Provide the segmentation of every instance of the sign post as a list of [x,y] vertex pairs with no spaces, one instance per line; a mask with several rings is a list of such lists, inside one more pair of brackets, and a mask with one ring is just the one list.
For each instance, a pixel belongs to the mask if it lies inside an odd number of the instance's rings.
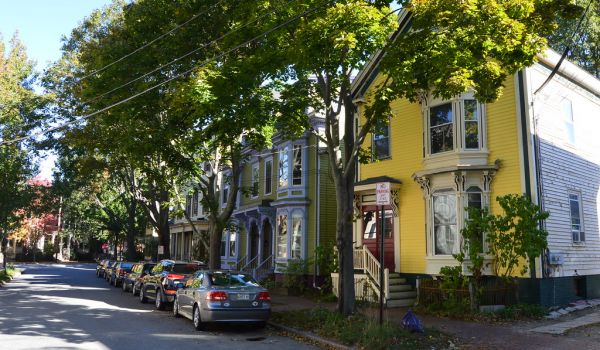
[[385,291],[384,282],[384,258],[385,212],[385,206],[390,205],[390,182],[376,183],[376,204],[381,207],[381,212],[380,216],[381,220],[381,230],[378,236],[379,241],[380,263],[380,279],[379,284],[380,288],[379,313],[379,324],[382,325],[383,321],[384,295]]

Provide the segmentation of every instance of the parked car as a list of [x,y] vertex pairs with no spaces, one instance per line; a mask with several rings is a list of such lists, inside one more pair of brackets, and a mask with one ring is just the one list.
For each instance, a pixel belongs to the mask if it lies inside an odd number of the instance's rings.
[[109,279],[109,283],[113,284],[116,287],[118,287],[127,273],[131,272],[131,269],[134,263],[132,262],[122,261],[124,262],[118,262],[115,266]]
[[152,269],[150,273],[143,277],[140,287],[140,300],[143,304],[152,298],[155,302],[156,309],[163,310],[166,303],[172,303],[175,298],[178,283],[187,279],[195,272],[206,266],[199,262],[182,262],[170,260],[162,260]]
[[104,269],[109,260],[110,259],[101,259],[103,260],[99,260],[96,267],[96,275],[98,278],[103,277],[104,271]]
[[110,260],[104,269],[104,279],[108,282],[113,272],[114,268],[118,261],[114,260]]
[[131,272],[127,273],[123,279],[122,284],[122,289],[126,292],[131,290],[134,296],[138,296],[141,282],[144,276],[148,274],[152,268],[156,265],[156,263],[148,262],[140,262],[133,265]]
[[186,281],[185,286],[179,285],[173,307],[173,314],[177,316],[181,315],[193,321],[194,327],[198,330],[202,329],[209,322],[253,322],[264,328],[270,315],[271,305],[270,293],[262,287],[248,274],[228,271],[199,271]]

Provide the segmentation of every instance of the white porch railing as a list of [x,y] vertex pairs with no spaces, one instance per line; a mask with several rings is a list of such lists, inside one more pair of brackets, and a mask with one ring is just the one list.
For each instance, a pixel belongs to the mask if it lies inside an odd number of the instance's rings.
[[259,257],[257,254],[256,256],[240,268],[239,271],[251,271],[255,269],[258,265],[259,261]]
[[[367,248],[364,244],[361,249],[354,249],[354,269],[359,270],[365,271],[372,281],[377,290],[375,291],[379,296],[379,290],[383,289],[380,283],[380,277],[381,265],[380,263]],[[389,296],[389,269],[385,267],[384,272],[384,286],[383,284],[384,297],[387,299]]]
[[259,264],[252,270],[252,274],[255,279],[259,280],[263,278],[266,273],[270,273],[273,267],[273,255],[271,255]]
[[235,266],[235,270],[237,271],[241,271],[241,267],[246,264],[246,257],[248,256],[243,256],[238,260],[236,261]]

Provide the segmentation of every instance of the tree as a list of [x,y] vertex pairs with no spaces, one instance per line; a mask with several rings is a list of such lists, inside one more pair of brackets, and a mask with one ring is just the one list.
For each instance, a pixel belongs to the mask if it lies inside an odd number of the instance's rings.
[[[557,30],[548,37],[550,47],[559,52],[563,52],[568,48],[569,53],[567,57],[574,63],[586,70],[597,78],[600,78],[600,2],[592,0],[587,2],[583,1],[577,1],[581,6],[585,6],[588,2],[590,7],[583,18],[559,18]],[[582,22],[578,32],[576,32],[580,20]]]
[[32,87],[35,81],[34,64],[27,58],[25,48],[15,33],[10,43],[12,47],[7,53],[0,35],[0,194],[0,238],[2,251],[4,255],[8,241],[7,237],[10,231],[17,227],[21,223],[22,215],[31,202],[31,193],[28,188],[27,181],[34,173],[35,169],[32,157],[34,144],[25,141],[13,142],[13,140],[26,136],[34,127],[38,126],[41,118],[40,113],[43,109],[47,101],[45,97],[37,94]]
[[[294,125],[307,125],[306,108],[310,106],[325,116],[326,128],[322,141],[326,143],[337,195],[337,234],[338,262],[340,272],[338,310],[347,315],[354,311],[354,287],[352,253],[352,231],[354,180],[356,163],[366,136],[378,122],[387,121],[390,115],[389,103],[392,99],[404,97],[417,102],[429,92],[437,96],[451,96],[473,88],[480,101],[491,102],[499,96],[504,81],[509,75],[534,62],[536,55],[546,47],[545,37],[555,29],[557,16],[571,17],[579,12],[569,1],[466,1],[458,3],[450,0],[400,1],[400,5],[411,13],[410,30],[403,30],[391,35],[397,27],[396,17],[389,8],[390,1],[369,1],[348,0],[331,4],[305,0],[301,9],[322,7],[299,22],[277,33],[271,42],[277,44],[283,59],[273,61],[281,64],[281,82],[288,87],[282,99],[282,106],[296,111],[291,119],[289,114],[281,114],[292,120]],[[355,112],[352,101],[356,97],[351,90],[351,77],[364,66],[370,55],[381,52],[380,71],[385,78],[372,96],[368,96],[368,105],[363,114],[360,125],[355,133]],[[292,14],[301,11],[293,8]]]

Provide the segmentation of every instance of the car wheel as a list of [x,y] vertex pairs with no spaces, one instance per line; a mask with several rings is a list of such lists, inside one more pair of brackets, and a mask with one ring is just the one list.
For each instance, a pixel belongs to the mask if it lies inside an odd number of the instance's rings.
[[174,317],[178,317],[180,316],[179,311],[179,307],[177,298],[175,298],[173,305],[173,315]]
[[139,292],[140,302],[143,303],[147,303],[147,297],[145,295],[144,289],[145,288],[141,287]]
[[194,307],[193,314],[193,324],[196,330],[200,330],[204,329],[204,325],[201,319],[200,313],[200,309],[199,305],[195,305]]
[[156,290],[155,299],[155,306],[157,310],[164,310],[164,304],[162,301],[162,294],[159,288]]
[[133,283],[132,288],[132,293],[135,297],[136,296],[140,293],[139,292],[136,288],[135,283]]
[[124,281],[121,283],[122,287],[122,291],[124,292],[128,292],[128,284]]

